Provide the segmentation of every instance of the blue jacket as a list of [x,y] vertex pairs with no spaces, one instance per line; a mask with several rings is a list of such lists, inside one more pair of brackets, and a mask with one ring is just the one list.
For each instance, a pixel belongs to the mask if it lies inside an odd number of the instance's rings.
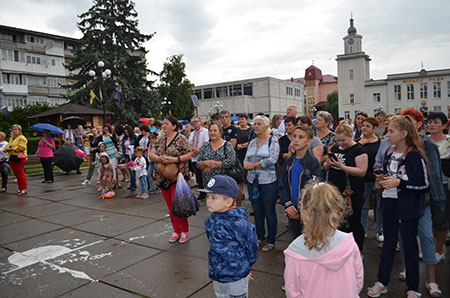
[[210,243],[209,258],[209,276],[212,280],[224,283],[236,281],[248,276],[252,265],[257,261],[259,248],[256,235],[254,231],[254,225],[248,222],[248,217],[245,208],[239,207],[221,213],[213,212],[205,222],[206,233]]
[[[122,139],[121,150],[122,156],[125,157],[126,155],[126,151],[125,144],[126,136],[124,135]],[[136,148],[136,145],[138,145],[137,141],[134,135],[133,136],[130,140],[130,146],[135,146],[134,149]],[[132,160],[134,156],[134,152],[131,152],[132,158]]]
[[[423,216],[425,207],[425,193],[430,190],[430,184],[427,165],[425,160],[419,152],[410,151],[400,163],[398,166],[397,174],[400,179],[400,183],[397,188],[398,192],[397,192],[399,207],[399,217],[404,220],[413,219],[417,219]],[[392,153],[390,153],[385,156],[383,167],[383,171],[387,173],[388,162]],[[383,205],[383,199],[381,203]]]
[[[280,199],[281,204],[286,208],[290,207],[293,204],[291,186],[291,171],[295,158],[295,154],[286,159],[283,164],[281,180],[279,185]],[[306,154],[300,161],[303,171],[299,178],[300,182],[299,185],[301,191],[307,183],[307,182],[314,178],[322,178],[322,169],[320,164],[318,160],[307,150]],[[298,211],[297,205],[293,207]],[[300,190],[298,195],[300,196]]]

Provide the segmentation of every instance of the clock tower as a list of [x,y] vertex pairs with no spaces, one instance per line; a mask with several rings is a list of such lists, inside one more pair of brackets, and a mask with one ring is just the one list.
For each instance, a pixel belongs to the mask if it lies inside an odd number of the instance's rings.
[[357,34],[357,30],[354,25],[354,21],[352,17],[350,20],[350,26],[347,31],[347,35],[343,38],[344,42],[344,54],[337,55],[338,79],[339,117],[355,119],[355,114],[360,111],[369,112],[365,96],[365,82],[370,79],[370,57],[364,53],[362,49],[362,36]]

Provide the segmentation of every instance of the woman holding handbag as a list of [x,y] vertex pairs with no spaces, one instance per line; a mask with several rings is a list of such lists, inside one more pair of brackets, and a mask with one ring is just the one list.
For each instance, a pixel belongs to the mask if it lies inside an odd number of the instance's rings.
[[20,196],[27,193],[27,179],[24,168],[27,160],[27,141],[26,137],[22,133],[22,127],[17,124],[12,125],[11,137],[7,146],[5,147],[4,152],[8,152],[9,156],[9,164],[14,174],[17,179],[18,189],[16,195]]
[[366,175],[368,164],[368,156],[363,146],[353,140],[353,130],[344,120],[335,130],[337,144],[332,147],[327,159],[324,163],[324,170],[329,170],[328,180],[336,186],[341,192],[345,198],[350,198],[351,202],[348,202],[351,206],[352,213],[347,215],[346,219],[349,227],[340,227],[345,232],[352,232],[360,250],[362,252],[364,240],[364,229],[361,223],[361,214],[364,201],[364,176]]
[[184,243],[188,241],[189,224],[187,218],[180,218],[172,214],[172,206],[175,192],[178,173],[182,172],[185,178],[189,177],[189,173],[187,163],[191,158],[191,147],[188,139],[183,135],[177,132],[178,122],[176,118],[171,116],[164,117],[162,128],[165,135],[157,139],[155,145],[149,154],[151,161],[157,163],[156,179],[168,208],[174,232],[169,239],[169,243],[175,243],[178,239],[180,243]]
[[211,124],[209,131],[209,137],[210,141],[206,144],[203,145],[200,151],[197,163],[198,168],[202,171],[204,185],[201,187],[206,187],[206,186],[210,179],[216,175],[224,175],[225,169],[233,166],[236,161],[236,155],[232,145],[230,142],[226,142],[222,137],[222,130],[220,126],[216,124]]

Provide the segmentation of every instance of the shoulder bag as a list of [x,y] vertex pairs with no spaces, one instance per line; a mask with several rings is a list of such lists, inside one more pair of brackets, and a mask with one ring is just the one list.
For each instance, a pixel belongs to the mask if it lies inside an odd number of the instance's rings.
[[[185,169],[186,165],[186,163],[182,163],[181,164],[180,159],[178,155],[179,162],[177,163],[164,164],[160,162],[157,163],[156,168],[158,172],[159,175],[168,181],[173,183],[177,182],[178,174],[179,173],[183,173]],[[177,134],[171,142],[170,144],[166,146],[166,142],[165,141],[164,150],[164,154],[166,153],[166,149],[175,141],[178,136],[178,132]]]

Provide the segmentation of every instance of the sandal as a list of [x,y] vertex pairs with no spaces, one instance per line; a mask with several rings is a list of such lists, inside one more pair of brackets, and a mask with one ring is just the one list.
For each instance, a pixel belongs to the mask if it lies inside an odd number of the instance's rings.
[[442,292],[441,291],[439,288],[438,284],[434,282],[430,283],[425,283],[427,290],[429,291],[429,295],[432,297],[441,297]]
[[259,248],[263,247],[266,243],[266,241],[265,240],[261,241],[263,240],[258,240],[258,242]]
[[372,297],[379,297],[383,294],[386,294],[388,291],[387,287],[382,284],[383,283],[376,281],[373,286],[368,288],[367,296]]
[[272,250],[273,250],[274,246],[274,244],[272,244],[266,243],[262,249],[260,249],[264,252],[268,252]]
[[406,269],[403,270],[403,271],[399,273],[399,277],[398,275],[399,280],[404,281],[406,281]]
[[411,290],[410,290],[408,291],[407,292],[407,298],[418,298],[422,297],[421,293]]
[[17,196],[21,196],[27,194],[27,192],[23,190],[20,191],[16,193]]
[[8,191],[7,190],[6,186],[5,188],[2,188],[0,192],[1,193]]

